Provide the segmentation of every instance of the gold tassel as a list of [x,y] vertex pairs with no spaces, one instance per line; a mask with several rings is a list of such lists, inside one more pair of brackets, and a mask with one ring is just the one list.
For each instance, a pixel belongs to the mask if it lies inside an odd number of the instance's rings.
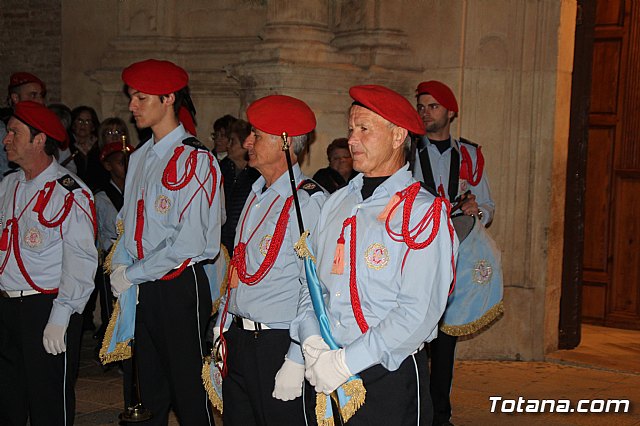
[[[203,365],[201,375],[206,392],[213,407],[222,415],[223,411],[223,402],[217,393],[216,393],[211,380],[211,358],[212,357],[208,356],[203,359]],[[216,368],[215,366],[212,368]]]
[[[397,204],[400,200],[400,198],[398,194],[397,193],[392,196],[390,200],[387,204],[382,212],[377,216],[377,220],[383,222],[385,222],[391,211]],[[391,214],[391,220],[395,214],[396,209],[395,208]]]
[[122,220],[118,220],[116,224],[116,229],[118,237],[112,246],[104,262],[103,268],[106,274],[110,274],[112,271],[112,261],[116,248],[119,243],[122,236],[124,232],[124,225]]
[[326,411],[327,407],[326,403],[327,401],[327,395],[321,393],[317,393],[316,398],[316,417],[318,426],[334,426],[334,421],[333,417],[325,418]]
[[503,301],[500,301],[486,312],[482,317],[472,322],[463,325],[455,326],[443,324],[440,326],[440,330],[451,336],[464,336],[472,334],[487,326],[504,313],[504,308]]
[[308,247],[306,240],[310,233],[308,230],[301,235],[299,239],[294,245],[294,249],[297,255],[302,259],[306,258],[310,258],[316,264],[316,259],[311,253]]
[[350,398],[347,404],[340,409],[342,417],[345,423],[350,419],[365,402],[366,394],[366,390],[361,379],[355,379],[346,383],[341,386],[345,393]]
[[120,361],[131,358],[131,352],[130,341],[122,342],[118,342],[113,352],[109,353],[108,351],[110,342],[112,340],[115,327],[120,311],[120,306],[119,301],[115,302],[113,311],[111,316],[103,339],[102,346],[99,353],[99,357],[103,365],[104,364]]

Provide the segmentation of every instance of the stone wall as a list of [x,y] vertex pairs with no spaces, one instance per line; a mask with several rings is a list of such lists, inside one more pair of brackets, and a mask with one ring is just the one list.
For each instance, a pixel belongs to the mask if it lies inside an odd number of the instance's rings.
[[198,132],[206,143],[213,119],[229,112],[241,117],[248,103],[266,94],[279,93],[300,97],[315,110],[318,120],[316,138],[302,166],[309,174],[326,164],[325,147],[333,138],[345,136],[349,86],[370,83],[387,85],[412,100],[417,82],[436,78],[451,85],[462,107],[453,131],[481,144],[487,161],[486,170],[497,206],[495,220],[490,230],[503,252],[506,315],[491,329],[460,345],[458,355],[465,358],[540,359],[557,345],[565,176],[576,0],[214,0],[65,0],[62,4],[62,100],[71,106],[87,104],[96,106],[101,118],[116,114],[128,119],[127,100],[122,91],[120,71],[131,62],[152,57],[173,60],[190,71],[192,93],[198,109]]
[[62,30],[61,19],[61,0],[2,0],[0,4],[0,103],[4,105],[6,97],[6,88],[11,74],[18,71],[27,71],[36,75],[46,83],[48,91],[48,101],[53,102],[60,101],[61,73]]

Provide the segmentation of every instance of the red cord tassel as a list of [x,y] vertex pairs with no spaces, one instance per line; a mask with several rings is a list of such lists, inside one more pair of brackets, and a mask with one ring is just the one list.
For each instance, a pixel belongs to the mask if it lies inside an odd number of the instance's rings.
[[345,241],[344,236],[342,231],[342,233],[337,241],[336,249],[335,251],[331,273],[341,275],[344,271],[344,247]]
[[2,235],[0,241],[0,251],[6,251],[8,248],[8,228],[4,228],[2,232]]
[[382,222],[386,221],[389,215],[391,220],[395,214],[396,208],[400,201],[400,197],[396,192],[385,207],[383,211],[377,216],[377,220]]

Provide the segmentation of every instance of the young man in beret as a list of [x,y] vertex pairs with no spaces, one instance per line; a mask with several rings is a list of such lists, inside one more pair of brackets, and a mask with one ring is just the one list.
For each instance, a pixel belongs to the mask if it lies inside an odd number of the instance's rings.
[[[430,425],[431,416],[425,343],[436,337],[438,321],[444,309],[453,276],[452,264],[456,242],[449,225],[447,203],[424,190],[412,177],[405,160],[405,153],[410,143],[409,133],[424,134],[422,122],[408,100],[382,85],[353,86],[349,92],[354,101],[349,112],[349,143],[354,169],[361,173],[331,196],[323,206],[312,245],[317,259],[317,271],[325,301],[328,320],[334,338],[341,348],[332,351],[321,337],[318,321],[315,316],[308,291],[302,291],[298,315],[291,328],[293,339],[302,342],[307,379],[315,390],[328,395],[357,373],[362,380],[367,393],[364,403],[348,421],[348,425]],[[312,397],[308,413],[315,413]]]
[[215,158],[202,144],[186,132],[178,117],[183,105],[193,112],[188,86],[188,75],[185,70],[170,62],[150,59],[132,64],[123,71],[122,76],[130,99],[129,106],[138,128],[151,128],[152,138],[130,156],[126,179],[123,209],[119,212],[125,228],[112,258],[111,287],[116,297],[127,291],[138,292],[138,302],[135,314],[135,348],[138,365],[141,396],[145,406],[153,413],[153,424],[166,424],[170,407],[174,410],[181,423],[191,425],[213,424],[210,407],[201,379],[202,356],[205,350],[204,336],[212,305],[209,283],[202,265],[203,261],[215,258],[219,252],[221,220],[220,189],[221,179]]
[[[453,138],[450,132],[451,123],[457,117],[459,108],[455,96],[449,87],[440,81],[431,80],[419,84],[416,90],[417,108],[426,128],[426,133],[419,142],[415,156],[414,177],[450,200],[453,205],[459,203],[459,211],[468,216],[475,216],[487,227],[493,219],[495,204],[491,197],[488,181],[483,169],[484,163],[480,147],[463,138],[457,139]],[[430,343],[431,367],[431,394],[434,407],[434,425],[438,426],[450,424],[451,411],[450,392],[452,383],[455,351],[457,337],[440,330],[438,337]]]
[[78,367],[82,319],[81,314],[94,286],[93,280],[97,265],[97,252],[94,244],[96,223],[91,192],[77,177],[58,165],[54,158],[58,145],[66,141],[67,135],[57,116],[41,104],[30,101],[17,102],[8,124],[8,133],[3,142],[9,160],[19,165],[19,170],[5,178],[0,185],[0,354],[0,424],[26,424],[28,417],[31,425],[69,425],[73,423],[75,408],[74,388]]
[[293,246],[300,236],[286,159],[281,135],[286,132],[290,141],[289,151],[293,164],[293,173],[304,226],[314,237],[318,214],[325,199],[325,194],[321,187],[306,177],[297,163],[297,157],[303,150],[316,123],[314,114],[304,102],[288,96],[272,95],[257,100],[247,108],[247,117],[252,127],[252,133],[245,141],[250,166],[262,173],[252,187],[239,220],[236,233],[229,292],[223,302],[225,308],[214,330],[216,337],[223,331],[223,338],[226,343],[226,364],[228,373],[223,381],[224,426],[267,425],[304,425],[302,392],[304,379],[304,367],[301,347],[290,339],[289,327],[296,314],[299,292],[306,282],[303,263],[296,255]]

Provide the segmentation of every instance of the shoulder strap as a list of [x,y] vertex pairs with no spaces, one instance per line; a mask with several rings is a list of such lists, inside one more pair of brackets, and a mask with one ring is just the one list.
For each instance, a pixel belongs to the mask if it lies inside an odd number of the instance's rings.
[[459,139],[460,143],[463,143],[472,146],[476,148],[480,147],[479,146],[478,144],[471,141],[467,139],[460,137]]
[[210,150],[197,139],[197,138],[193,137],[189,137],[181,141],[185,145],[187,145],[200,150],[208,151]]
[[318,192],[322,192],[323,190],[321,186],[311,179],[307,179],[303,181],[302,181],[299,187],[301,189],[305,190],[310,196]]
[[71,175],[67,174],[62,177],[56,180],[59,184],[70,192],[71,192],[77,189],[80,189],[81,187],[77,182]]
[[116,209],[118,211],[122,210],[124,198],[122,194],[110,183],[105,186],[104,191],[105,193]]

